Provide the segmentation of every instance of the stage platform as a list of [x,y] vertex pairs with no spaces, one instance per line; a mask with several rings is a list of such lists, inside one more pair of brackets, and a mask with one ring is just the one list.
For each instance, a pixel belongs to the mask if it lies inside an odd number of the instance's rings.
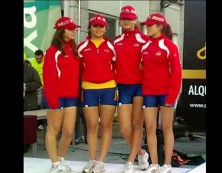
[[[49,159],[45,159],[35,158],[24,157],[24,173],[48,173],[50,169],[51,163]],[[105,163],[105,173],[121,173],[123,172],[124,164],[117,164]],[[72,169],[78,173],[81,173],[82,168],[87,164],[87,162],[75,161],[67,161],[67,162]],[[186,173],[192,170],[189,168],[173,168],[173,173]],[[135,169],[135,173],[142,173],[145,171],[140,171],[138,166],[136,165],[134,167]],[[193,171],[192,173],[194,173]],[[204,173],[203,171],[202,173]]]

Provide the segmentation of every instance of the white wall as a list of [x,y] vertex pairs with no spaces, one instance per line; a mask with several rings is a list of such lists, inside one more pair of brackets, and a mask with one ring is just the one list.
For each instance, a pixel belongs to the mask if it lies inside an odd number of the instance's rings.
[[102,13],[111,15],[114,17],[118,18],[120,13],[121,8],[126,5],[130,5],[134,7],[136,9],[138,16],[138,20],[140,21],[144,21],[147,17],[149,14],[149,2],[147,1],[104,1],[94,0],[92,1],[88,1],[88,6],[89,10],[96,11],[98,11]]

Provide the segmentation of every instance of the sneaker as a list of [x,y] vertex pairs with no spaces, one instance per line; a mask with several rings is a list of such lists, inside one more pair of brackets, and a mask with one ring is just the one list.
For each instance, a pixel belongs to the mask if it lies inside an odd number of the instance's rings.
[[38,128],[38,130],[44,130],[44,129],[43,125],[39,125]]
[[104,165],[104,163],[100,161],[97,161],[94,167],[93,166],[90,172],[91,173],[101,173],[105,172]]
[[159,173],[172,173],[172,166],[170,165],[165,165],[165,164],[159,169]]
[[82,136],[78,137],[75,141],[76,146],[77,145],[81,143],[84,143],[85,141],[85,136]]
[[88,164],[83,168],[82,173],[90,173],[90,172],[93,166],[94,167],[96,165],[97,161],[95,160],[90,160]]
[[133,164],[131,162],[127,162],[129,163],[126,163],[124,170],[124,173],[134,173],[134,171]]
[[69,173],[75,173],[68,165],[64,159],[59,159],[60,162],[63,167],[64,167],[65,171],[67,171]]
[[138,160],[139,168],[142,170],[144,170],[148,168],[149,164],[148,160],[149,158],[149,157],[148,153],[144,150],[143,149],[144,153],[143,155],[138,155]]
[[159,168],[159,165],[158,164],[156,165],[151,164],[144,173],[160,173],[158,172]]
[[61,163],[59,164],[55,167],[52,166],[49,173],[70,173],[66,171],[65,170]]

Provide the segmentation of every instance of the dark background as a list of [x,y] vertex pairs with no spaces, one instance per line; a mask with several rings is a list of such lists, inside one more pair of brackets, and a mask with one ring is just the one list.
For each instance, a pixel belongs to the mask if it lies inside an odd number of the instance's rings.
[[[206,59],[199,59],[196,52],[205,46],[206,38],[206,0],[201,1],[186,1],[185,6],[185,18],[184,16],[185,21],[184,26],[184,38],[183,61],[183,70],[206,70]],[[190,107],[190,103],[198,105],[199,104],[206,105],[206,96],[194,95],[188,95],[188,92],[191,85],[194,87],[196,85],[197,87],[201,85],[206,87],[206,79],[183,79],[182,90],[177,106],[176,111],[176,115],[184,118],[185,123],[190,131],[195,131],[202,132],[200,131],[206,132],[206,108]],[[203,57],[204,56],[206,52],[202,52]]]

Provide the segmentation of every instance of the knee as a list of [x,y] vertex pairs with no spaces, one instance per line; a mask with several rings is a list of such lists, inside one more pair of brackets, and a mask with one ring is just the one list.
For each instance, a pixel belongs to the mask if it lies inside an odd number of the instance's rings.
[[137,130],[142,130],[143,128],[143,123],[141,122],[133,122],[133,128]]
[[74,133],[74,131],[72,130],[62,130],[62,135],[63,135],[67,138],[72,138]]
[[126,136],[130,134],[131,132],[131,127],[120,127],[120,131],[123,136]]
[[47,127],[47,133],[54,136],[57,136],[60,130],[60,128],[59,127],[55,128],[53,128]]
[[156,127],[157,126],[151,125],[147,127],[146,128],[146,132],[148,135],[151,134],[156,134]]
[[89,124],[91,125],[87,125],[87,131],[97,131],[99,127],[99,125],[97,124]]
[[165,124],[167,125],[162,125],[162,129],[163,133],[167,133],[173,131],[173,127],[174,126],[170,125]]
[[102,124],[101,128],[103,132],[107,132],[112,131],[112,123],[109,124],[103,125]]

